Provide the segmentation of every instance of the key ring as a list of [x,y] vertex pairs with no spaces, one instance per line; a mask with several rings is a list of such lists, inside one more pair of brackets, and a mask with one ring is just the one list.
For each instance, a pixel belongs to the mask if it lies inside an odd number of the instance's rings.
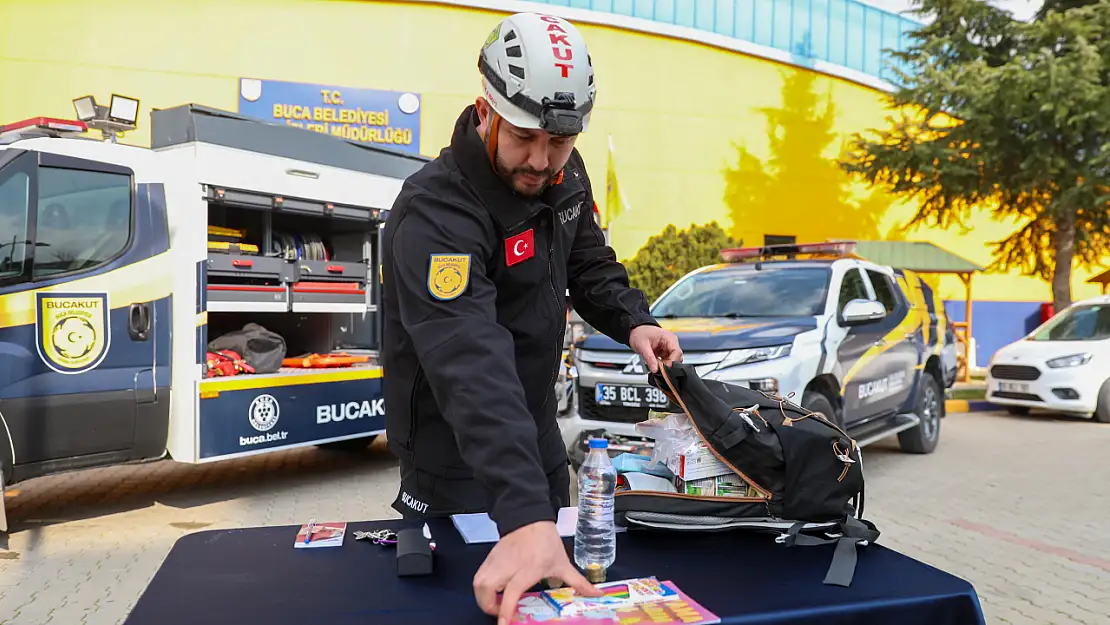
[[395,545],[397,541],[396,533],[388,529],[370,531],[354,531],[355,540],[370,540],[376,544],[381,545]]

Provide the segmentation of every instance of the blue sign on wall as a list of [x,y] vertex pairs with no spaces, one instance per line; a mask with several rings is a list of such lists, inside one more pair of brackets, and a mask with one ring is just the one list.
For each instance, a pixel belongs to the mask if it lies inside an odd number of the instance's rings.
[[416,154],[420,153],[421,101],[419,94],[245,78],[240,78],[239,113],[272,122],[282,123],[346,139]]
[[213,397],[200,400],[200,458],[209,458],[365,433],[381,432],[385,430],[384,402],[381,378],[224,391]]

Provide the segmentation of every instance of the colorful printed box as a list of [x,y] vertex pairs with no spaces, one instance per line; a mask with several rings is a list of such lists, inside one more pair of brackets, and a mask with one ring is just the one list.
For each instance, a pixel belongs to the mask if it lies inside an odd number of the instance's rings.
[[667,463],[668,468],[678,477],[688,481],[728,474],[734,474],[732,470],[718,459],[703,443],[699,443],[693,452],[684,455],[678,454],[670,456]]

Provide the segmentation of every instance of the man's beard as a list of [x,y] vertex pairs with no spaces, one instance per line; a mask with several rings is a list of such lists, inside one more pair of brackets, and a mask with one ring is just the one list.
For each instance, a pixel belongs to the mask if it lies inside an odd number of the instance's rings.
[[[505,165],[499,154],[495,156],[496,166],[496,172],[517,195],[531,198],[538,197],[543,194],[550,185],[557,172],[555,169],[551,168],[544,170],[536,170],[527,166],[512,169]],[[528,193],[518,190],[513,183],[513,177],[517,174],[525,174],[543,176],[545,181],[537,191]]]

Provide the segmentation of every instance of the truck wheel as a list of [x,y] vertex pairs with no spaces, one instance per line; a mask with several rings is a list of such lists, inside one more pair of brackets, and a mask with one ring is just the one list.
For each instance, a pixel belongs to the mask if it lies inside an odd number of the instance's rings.
[[916,413],[920,420],[919,425],[911,429],[898,433],[900,448],[906,453],[924,454],[933,453],[939,441],[942,410],[940,390],[936,380],[931,374],[925,373],[922,378],[922,382],[918,396]]
[[376,439],[378,435],[373,436],[336,441],[317,445],[317,447],[324,449],[340,451],[362,451],[368,448]]
[[803,394],[802,407],[810,411],[820,413],[827,419],[838,426],[842,428],[844,427],[842,416],[839,416],[828,397],[819,391],[808,391]]
[[1098,403],[1093,418],[1097,423],[1110,423],[1110,380],[1105,381],[1100,390]]

